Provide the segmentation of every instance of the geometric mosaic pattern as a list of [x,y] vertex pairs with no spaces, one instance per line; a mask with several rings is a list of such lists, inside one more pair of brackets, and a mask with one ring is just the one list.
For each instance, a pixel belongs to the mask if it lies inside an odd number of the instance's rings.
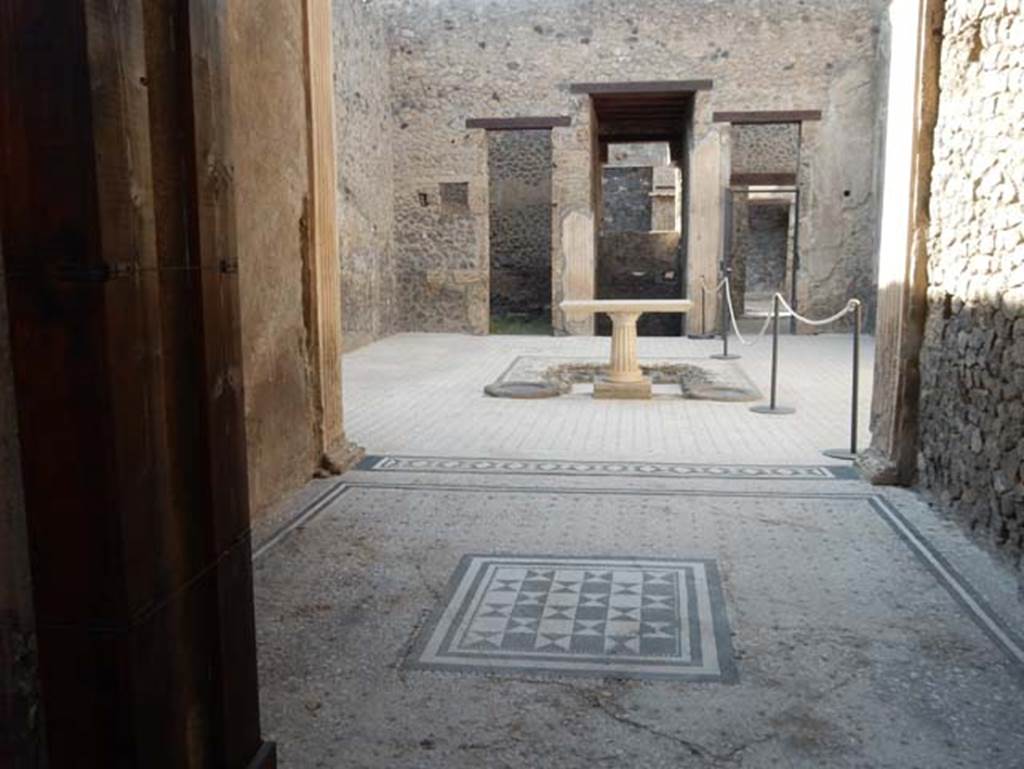
[[491,474],[601,476],[675,478],[814,480],[853,479],[858,477],[856,470],[850,466],[736,465],[715,465],[654,462],[624,462],[479,459],[443,457],[414,457],[389,455],[366,457],[357,468],[364,471],[425,472],[468,474]]
[[713,560],[688,560],[498,556],[464,556],[451,582],[446,602],[422,633],[410,666],[441,670],[707,680],[732,682],[735,674],[717,569]]

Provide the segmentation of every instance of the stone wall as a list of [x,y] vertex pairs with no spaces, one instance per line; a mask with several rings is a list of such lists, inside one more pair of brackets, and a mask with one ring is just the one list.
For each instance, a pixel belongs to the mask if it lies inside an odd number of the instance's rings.
[[731,126],[731,169],[733,173],[797,173],[800,142],[800,124],[740,124]]
[[382,22],[374,7],[359,0],[333,0],[334,25],[338,199],[342,285],[344,348],[349,351],[395,331],[398,302],[398,276],[394,255],[394,174],[388,45]]
[[[876,213],[873,168],[877,98],[877,39],[882,0],[723,0],[713,3],[694,0],[522,0],[513,4],[491,0],[382,0],[390,33],[397,181],[395,190],[396,246],[401,275],[401,328],[430,331],[486,331],[487,319],[487,176],[485,131],[465,128],[466,118],[568,114],[573,125],[553,130],[555,165],[553,223],[555,294],[563,290],[558,271],[570,261],[559,251],[563,222],[593,216],[590,99],[568,92],[572,82],[711,78],[714,82],[707,107],[714,110],[821,109],[824,119],[813,128],[803,151],[806,213],[801,236],[806,304],[816,310],[838,309],[853,292],[872,295]],[[468,212],[446,215],[434,203],[440,182],[468,184]]]
[[669,164],[670,160],[669,146],[667,142],[650,142],[646,143],[609,143],[606,165],[613,166],[664,166]]
[[[597,299],[628,298],[661,299],[678,298],[683,295],[683,272],[680,262],[684,242],[679,232],[631,232],[601,233],[597,258]],[[681,315],[651,313],[641,316],[638,325],[638,333],[643,336],[679,335],[683,328]],[[597,318],[597,334],[609,335],[611,331],[610,319],[603,315]]]
[[304,280],[306,257],[305,223],[309,180],[303,18],[301,3],[272,0],[233,0],[227,5],[232,57],[231,72],[241,311],[250,501],[254,515],[309,478],[319,459],[305,313]]
[[745,265],[745,289],[748,293],[765,294],[781,290],[785,281],[785,272],[787,257],[789,218],[789,206],[776,204],[766,205],[751,204],[748,208],[747,226],[741,230],[742,237],[734,254],[743,260]]
[[550,317],[551,293],[551,251],[552,147],[550,131],[544,130],[491,132],[488,137],[490,244],[490,311],[492,317],[512,314],[523,314],[533,317]]
[[1024,144],[1024,16],[1017,0],[947,0],[940,68],[940,98],[935,136],[931,191],[928,275],[928,314],[921,359],[920,436],[919,472],[922,485],[970,528],[984,531],[1019,560],[1024,549],[1024,154],[1019,150]]
[[652,212],[653,168],[649,166],[645,167],[607,167],[602,168],[602,213],[601,232],[624,232],[628,231],[649,232],[652,228]]

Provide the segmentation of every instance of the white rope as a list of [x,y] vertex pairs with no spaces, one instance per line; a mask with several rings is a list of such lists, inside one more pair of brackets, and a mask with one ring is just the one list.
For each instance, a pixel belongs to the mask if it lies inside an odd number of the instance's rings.
[[[860,302],[857,298],[850,299],[842,310],[824,319],[814,320],[801,315],[794,310],[780,293],[776,292],[772,297],[777,299],[786,311],[779,313],[779,317],[792,317],[806,324],[813,326],[822,326],[835,322],[851,312]],[[720,282],[716,292],[724,283],[726,286],[725,295],[729,312],[732,328],[737,339],[743,346],[753,346],[765,335],[773,319],[774,313],[770,313],[753,341],[748,341],[739,330],[731,296],[731,287],[728,275]]]
[[[717,293],[728,280],[728,277],[724,277],[715,287],[712,291],[713,293]],[[700,282],[703,287],[707,290],[707,285],[703,274],[700,278]]]
[[[732,326],[735,334],[740,343],[745,346],[754,346],[766,332],[772,319],[771,314],[767,317],[755,340],[748,342],[741,333],[738,326],[731,297],[731,285],[727,285],[725,292],[726,299]],[[728,283],[729,277],[723,278],[723,283]]]
[[789,316],[794,317],[806,324],[814,326],[820,326],[832,323],[840,319],[852,311],[856,305],[860,304],[859,300],[855,299],[850,299],[842,310],[824,319],[814,320],[805,317],[799,314],[788,304],[783,296],[777,293],[778,299],[788,312]]

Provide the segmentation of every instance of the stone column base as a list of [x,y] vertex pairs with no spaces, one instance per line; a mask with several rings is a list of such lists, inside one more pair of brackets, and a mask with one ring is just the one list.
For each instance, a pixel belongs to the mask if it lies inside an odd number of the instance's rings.
[[907,485],[901,481],[898,465],[875,448],[868,448],[857,455],[854,464],[861,472],[865,480],[874,485]]
[[595,381],[593,397],[597,399],[650,399],[652,395],[651,379],[645,377],[638,381],[621,383],[602,379]]
[[325,452],[321,459],[321,465],[317,475],[335,475],[342,474],[362,460],[365,456],[365,449],[353,443],[346,441]]

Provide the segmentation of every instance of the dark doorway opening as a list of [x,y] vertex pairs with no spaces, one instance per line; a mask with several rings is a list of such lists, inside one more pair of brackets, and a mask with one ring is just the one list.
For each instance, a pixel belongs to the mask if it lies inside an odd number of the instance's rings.
[[795,188],[769,187],[730,188],[727,198],[727,227],[726,248],[727,266],[731,268],[732,299],[738,322],[744,330],[760,329],[762,320],[771,313],[773,294],[780,293],[792,304],[797,264],[797,248],[798,194]]
[[[601,212],[597,248],[597,296],[602,299],[625,298],[679,298],[683,292],[683,245],[681,226],[681,177],[679,169],[672,160],[667,142],[615,143],[608,145],[606,159],[601,168]],[[679,336],[682,332],[682,315],[653,313],[642,316],[638,325],[638,334],[648,336]],[[611,335],[610,319],[602,314],[597,317],[596,331],[600,335]]]
[[552,146],[550,130],[504,130],[488,132],[490,279],[490,333],[551,334]]
[[[711,86],[707,82],[645,83],[579,86],[577,90],[591,94],[597,141],[596,172],[594,176],[594,209],[597,214],[595,295],[600,299],[680,299],[686,294],[687,233],[684,229],[688,206],[688,180],[682,172],[687,158],[686,147],[693,120],[693,92]],[[641,336],[681,336],[685,330],[684,315],[647,313],[639,319],[638,332]],[[611,321],[601,313],[596,317],[596,334],[610,335]]]

